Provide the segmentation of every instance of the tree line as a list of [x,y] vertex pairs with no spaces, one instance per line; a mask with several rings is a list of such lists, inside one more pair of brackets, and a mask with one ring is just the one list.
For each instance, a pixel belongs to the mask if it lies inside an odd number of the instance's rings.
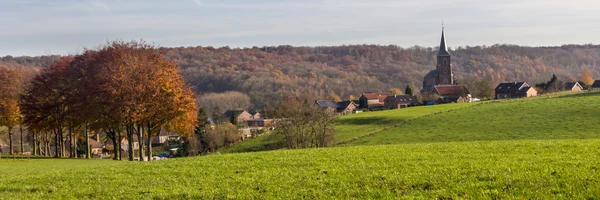
[[[132,160],[137,156],[143,161],[144,155],[143,147],[145,144],[148,161],[152,159],[152,138],[163,128],[185,135],[192,134],[197,123],[195,95],[191,89],[185,85],[178,66],[167,60],[163,54],[153,46],[138,42],[129,42],[115,41],[96,49],[88,49],[79,55],[64,56],[41,68],[39,72],[29,80],[16,76],[8,76],[3,74],[14,73],[10,67],[1,67],[0,74],[7,78],[0,86],[2,91],[9,90],[1,96],[0,103],[0,126],[8,126],[10,138],[12,136],[11,129],[17,125],[21,128],[26,128],[32,133],[33,143],[33,154],[58,157],[78,157],[77,150],[82,150],[91,159],[89,141],[91,132],[104,132],[115,146],[114,159],[122,159],[120,142],[125,138],[128,142],[128,159]],[[140,150],[138,155],[133,155],[133,146],[134,136],[140,139]],[[12,87],[18,83],[20,87]],[[77,145],[83,143],[83,148]]]
[[[268,47],[236,48],[191,47],[159,48],[165,57],[173,61],[180,69],[180,73],[197,94],[212,93],[221,93],[227,91],[238,91],[246,93],[250,98],[253,109],[262,109],[275,102],[272,97],[294,96],[299,97],[303,95],[314,98],[339,97],[343,99],[360,96],[362,92],[384,92],[394,88],[404,88],[410,84],[415,91],[421,90],[423,76],[435,67],[435,57],[437,48],[415,46],[407,48],[395,46],[363,45],[306,47],[295,47],[283,45]],[[579,80],[585,68],[589,68],[594,76],[599,76],[598,62],[600,58],[600,45],[566,45],[555,47],[528,47],[513,45],[494,45],[492,46],[467,46],[449,50],[453,57],[453,69],[458,82],[487,86],[481,91],[481,95],[488,95],[489,87],[493,88],[498,83],[506,81],[526,81],[530,83],[544,83],[554,74]],[[56,57],[51,56],[37,57],[7,57],[0,58],[0,65],[44,66]],[[489,82],[474,82],[481,79],[489,80]]]

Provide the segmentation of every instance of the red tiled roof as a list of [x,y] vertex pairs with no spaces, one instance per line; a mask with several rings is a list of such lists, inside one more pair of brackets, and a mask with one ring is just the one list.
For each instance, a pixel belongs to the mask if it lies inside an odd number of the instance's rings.
[[368,99],[374,99],[381,98],[383,95],[384,100],[386,96],[387,98],[387,94],[381,93],[364,93],[362,95],[364,96]]
[[469,92],[467,88],[461,85],[435,85],[434,88],[441,96],[458,96],[466,94],[470,93]]

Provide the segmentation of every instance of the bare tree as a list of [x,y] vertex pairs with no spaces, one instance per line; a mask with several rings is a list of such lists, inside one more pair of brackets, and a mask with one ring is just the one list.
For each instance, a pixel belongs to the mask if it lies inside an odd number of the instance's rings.
[[246,109],[251,106],[250,97],[246,94],[240,92],[234,91],[230,91],[222,93],[209,93],[199,96],[197,103],[203,110],[207,112],[208,116],[212,116],[217,114],[221,114],[228,110],[235,109]]
[[271,107],[267,109],[266,114],[271,118],[277,118],[277,127],[274,133],[282,136],[282,140],[281,143],[288,148],[295,149],[299,148],[324,147],[330,146],[334,144],[334,135],[335,131],[334,127],[337,120],[335,113],[329,112],[316,106],[313,106],[306,101],[299,101],[298,99],[290,97],[286,97]]

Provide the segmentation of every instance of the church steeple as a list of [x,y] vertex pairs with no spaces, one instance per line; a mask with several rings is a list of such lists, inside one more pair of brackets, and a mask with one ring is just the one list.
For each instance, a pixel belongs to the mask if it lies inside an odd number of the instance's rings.
[[447,50],[445,38],[444,29],[444,27],[442,23],[442,31],[441,40],[438,53],[438,56],[448,56],[450,55],[448,51]]

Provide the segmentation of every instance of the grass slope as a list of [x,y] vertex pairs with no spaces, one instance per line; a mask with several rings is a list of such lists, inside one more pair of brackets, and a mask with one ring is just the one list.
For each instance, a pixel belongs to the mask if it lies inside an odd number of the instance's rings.
[[[447,104],[431,106],[412,107],[398,110],[391,110],[359,113],[350,115],[341,116],[336,127],[335,141],[340,144],[356,140],[362,137],[379,132],[404,123],[408,121],[416,118],[439,113],[457,110],[463,108],[476,105],[479,103],[465,103],[463,104]],[[227,148],[220,151],[222,153],[228,153],[251,152],[278,149],[276,136],[271,134],[248,140]]]
[[369,145],[426,142],[468,141],[479,140],[509,140],[532,139],[575,139],[600,138],[600,124],[597,118],[600,114],[600,92],[588,92],[564,95],[553,95],[553,97],[544,97],[529,99],[519,99],[487,103],[469,107],[455,112],[446,112],[416,119],[397,127],[381,131],[371,136],[362,138],[345,145]]
[[0,199],[82,199],[87,198],[110,199],[118,198],[137,199],[226,199],[230,198],[249,199],[307,199],[400,198],[410,199],[461,198],[488,199],[492,198],[543,199],[571,199],[600,198],[600,172],[599,139],[584,140],[498,141],[459,142],[328,148],[324,149],[286,150],[252,153],[231,154],[179,159],[148,163],[133,162],[73,160],[61,159],[20,160],[0,159]]

